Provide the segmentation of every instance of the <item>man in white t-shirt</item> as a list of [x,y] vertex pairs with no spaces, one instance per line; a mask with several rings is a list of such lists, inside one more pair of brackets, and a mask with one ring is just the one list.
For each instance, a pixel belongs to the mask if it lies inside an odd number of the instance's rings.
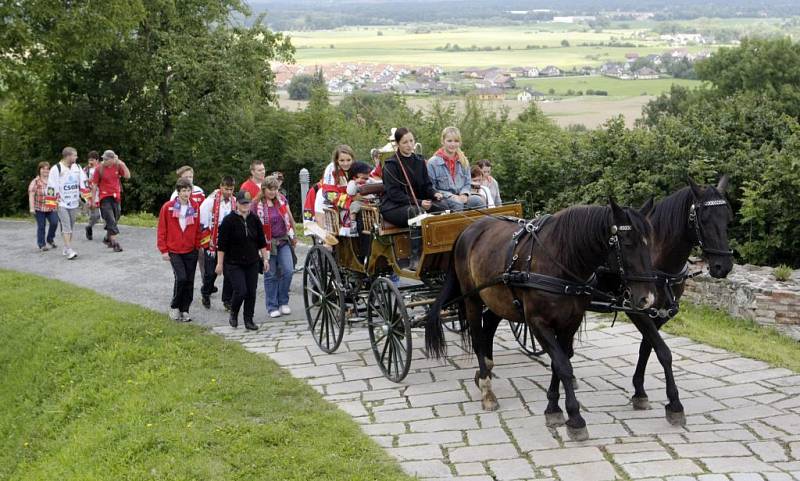
[[85,172],[76,164],[77,156],[77,150],[71,147],[65,147],[62,151],[62,157],[59,163],[51,170],[47,186],[47,197],[56,198],[58,203],[58,215],[65,246],[62,253],[70,260],[75,259],[78,254],[71,248],[72,232],[80,206],[80,200],[82,196],[88,200],[91,193]]

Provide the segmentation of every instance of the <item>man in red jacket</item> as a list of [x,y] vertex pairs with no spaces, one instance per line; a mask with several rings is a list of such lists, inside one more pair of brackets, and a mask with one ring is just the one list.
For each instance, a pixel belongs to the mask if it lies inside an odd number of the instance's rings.
[[186,179],[181,178],[177,180],[176,188],[178,195],[175,200],[168,201],[161,207],[157,232],[157,246],[164,260],[170,262],[173,270],[175,279],[172,299],[169,314],[170,318],[177,321],[190,322],[189,308],[193,298],[194,277],[198,260],[198,251],[201,239],[201,229],[199,219],[199,204],[191,198],[192,190],[192,183]]

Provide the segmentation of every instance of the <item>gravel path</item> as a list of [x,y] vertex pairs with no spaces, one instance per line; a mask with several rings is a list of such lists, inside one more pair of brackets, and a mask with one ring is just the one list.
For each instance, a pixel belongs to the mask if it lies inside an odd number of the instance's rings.
[[[120,301],[133,303],[159,311],[167,312],[171,298],[173,282],[173,274],[169,263],[162,260],[156,245],[155,229],[121,226],[120,242],[125,251],[115,254],[101,242],[104,232],[101,226],[95,226],[93,242],[86,240],[84,232],[85,224],[76,224],[73,247],[79,255],[77,259],[68,261],[60,254],[63,243],[58,233],[55,241],[59,249],[41,252],[37,249],[35,239],[35,223],[24,221],[0,220],[0,239],[6,247],[5,255],[0,259],[0,268],[29,272],[87,287]],[[198,269],[195,278],[195,295],[190,312],[195,323],[208,326],[227,325],[227,317],[220,300],[223,279],[218,278],[216,282],[219,292],[212,296],[211,310],[204,309],[200,302],[201,277]],[[299,319],[302,315],[302,299],[298,294],[301,284],[301,275],[295,275],[290,293],[290,306],[294,312],[288,318]],[[257,295],[255,319],[258,324],[267,321],[262,282]],[[301,245],[299,255],[303,256],[306,248]]]
[[[217,301],[209,312],[198,305],[192,310],[199,322],[257,354],[267,355],[353,417],[371,437],[399,461],[405,470],[427,480],[456,479],[475,481],[532,479],[573,481],[638,480],[687,481],[800,481],[800,375],[680,337],[667,337],[673,353],[675,374],[687,415],[687,427],[671,427],[664,418],[663,375],[652,355],[646,382],[653,410],[635,412],[627,401],[640,338],[631,324],[621,323],[611,328],[604,319],[591,316],[573,361],[579,384],[578,394],[591,438],[583,443],[569,441],[563,428],[549,429],[544,426],[545,389],[550,379],[546,359],[530,359],[520,352],[506,323],[500,327],[496,341],[494,386],[501,408],[492,413],[481,411],[479,391],[474,385],[475,357],[461,350],[458,335],[449,334],[449,357],[444,361],[425,360],[419,331],[414,334],[414,358],[409,375],[401,385],[384,379],[374,361],[366,330],[361,325],[348,326],[342,345],[334,355],[323,354],[313,343],[301,314],[298,275],[293,286],[294,315],[264,322],[257,334],[229,327]],[[9,253],[0,260],[0,267],[40,274],[86,286],[118,299],[166,312],[172,280],[170,267],[157,256],[153,229],[124,228],[121,240],[126,252],[113,254],[98,241],[90,243],[80,236],[75,246],[81,257],[68,262],[57,252],[38,253],[34,244],[34,226],[27,222],[0,221],[0,235]],[[263,289],[259,294],[257,320],[264,320]]]

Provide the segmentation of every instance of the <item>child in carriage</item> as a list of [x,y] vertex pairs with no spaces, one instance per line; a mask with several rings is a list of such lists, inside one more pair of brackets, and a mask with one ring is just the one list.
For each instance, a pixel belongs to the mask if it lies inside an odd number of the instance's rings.
[[317,194],[315,201],[315,212],[318,224],[324,225],[324,207],[332,207],[338,212],[340,228],[338,234],[339,236],[351,236],[351,217],[349,207],[349,201],[347,193],[347,185],[350,180],[350,170],[353,164],[355,156],[352,149],[343,143],[334,149],[331,163],[327,166],[323,176],[320,190]]

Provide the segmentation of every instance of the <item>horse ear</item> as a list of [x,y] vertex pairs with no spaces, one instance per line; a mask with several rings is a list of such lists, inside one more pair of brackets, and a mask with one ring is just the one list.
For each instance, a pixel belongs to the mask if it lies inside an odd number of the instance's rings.
[[699,199],[702,195],[700,188],[695,182],[692,178],[692,177],[687,175],[687,180],[695,198],[695,199]]
[[615,217],[616,219],[619,215],[623,214],[622,210],[615,200],[612,196],[609,196],[608,201],[610,206]]
[[649,216],[652,211],[653,211],[654,207],[654,201],[653,197],[650,197],[646,203],[639,209],[640,213],[645,217]]
[[724,174],[720,179],[718,184],[716,188],[720,193],[724,193],[727,189],[729,184],[729,176],[728,174]]

